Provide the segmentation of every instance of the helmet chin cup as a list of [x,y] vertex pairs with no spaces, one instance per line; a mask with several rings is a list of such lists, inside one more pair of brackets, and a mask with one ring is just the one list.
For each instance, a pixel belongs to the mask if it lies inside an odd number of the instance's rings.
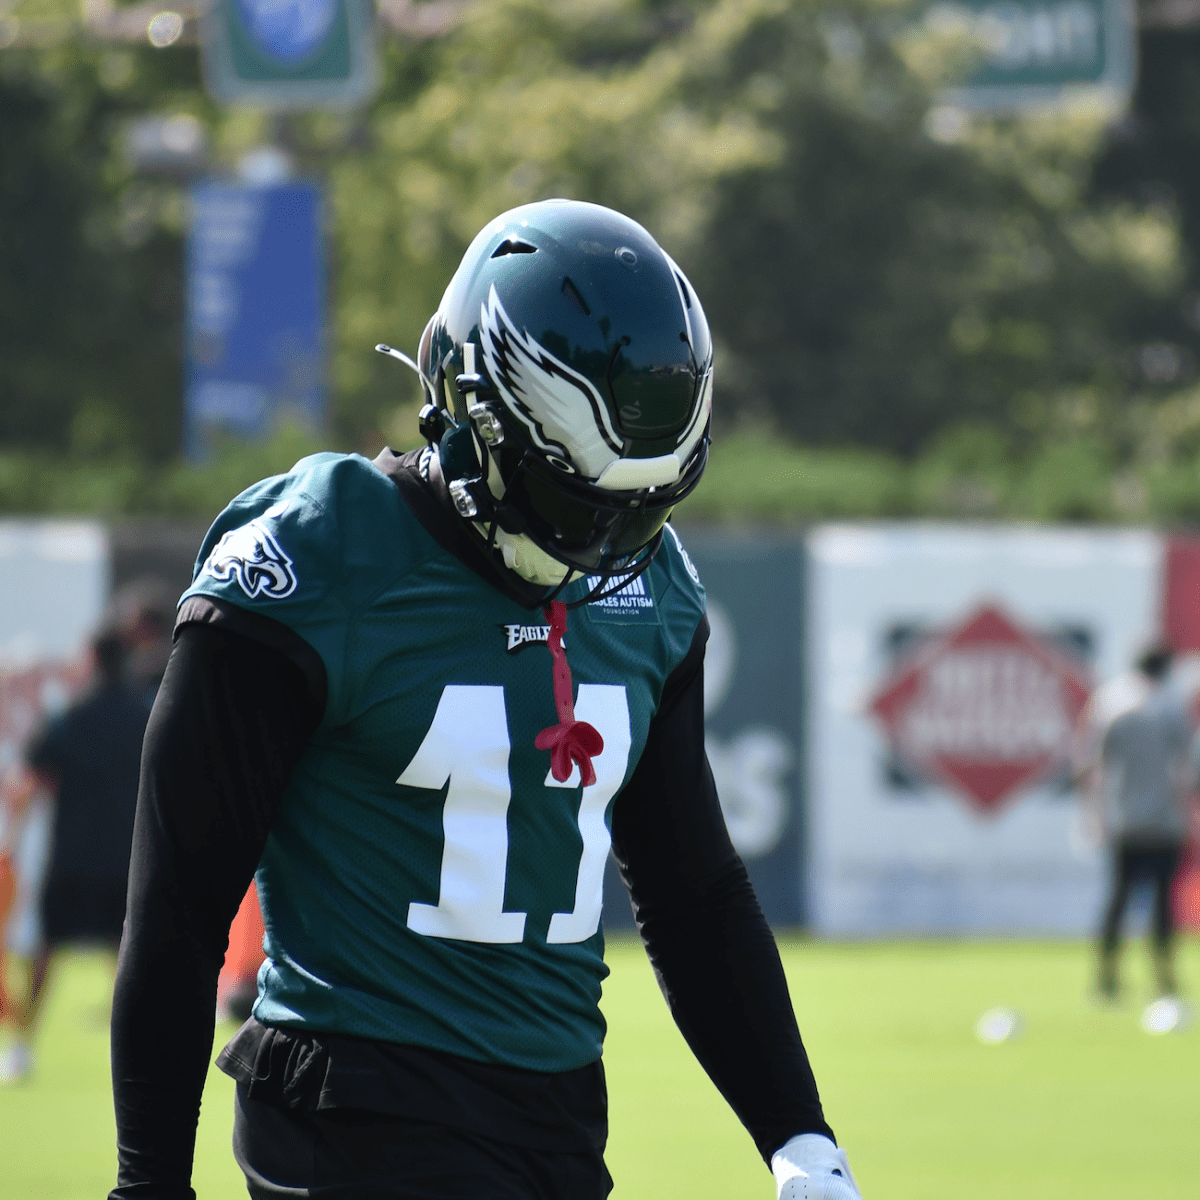
[[495,536],[495,548],[507,568],[528,582],[557,589],[576,576],[570,568],[521,535],[509,535],[500,529]]

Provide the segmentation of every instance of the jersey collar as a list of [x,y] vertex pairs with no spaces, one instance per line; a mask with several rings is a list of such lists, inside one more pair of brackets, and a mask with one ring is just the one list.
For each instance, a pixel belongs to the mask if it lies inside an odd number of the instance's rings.
[[436,455],[428,455],[428,469],[422,470],[422,449],[398,454],[386,447],[373,461],[373,465],[394,483],[406,504],[426,531],[445,550],[507,597],[527,609],[537,609],[544,605],[551,589],[530,583],[505,568],[464,528],[461,520],[454,514],[451,499]]

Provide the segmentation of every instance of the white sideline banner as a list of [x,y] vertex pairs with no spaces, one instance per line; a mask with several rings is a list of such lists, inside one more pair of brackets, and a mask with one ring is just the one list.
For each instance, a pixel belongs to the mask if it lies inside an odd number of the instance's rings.
[[820,526],[809,537],[808,805],[809,825],[808,911],[814,932],[833,937],[934,934],[1086,935],[1096,927],[1105,875],[1103,853],[1085,839],[1068,772],[1073,729],[1089,687],[1127,668],[1135,652],[1158,631],[1163,547],[1154,532],[881,523]]

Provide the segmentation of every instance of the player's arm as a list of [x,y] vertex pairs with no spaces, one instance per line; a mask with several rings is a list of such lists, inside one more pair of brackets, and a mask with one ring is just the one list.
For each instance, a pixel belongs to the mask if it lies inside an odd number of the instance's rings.
[[823,1113],[813,1073],[796,1022],[778,951],[743,865],[729,839],[703,744],[703,656],[706,627],[702,625],[685,660],[669,679],[635,775],[614,805],[613,850],[630,893],[640,933],[674,1018],[694,1054],[752,1136],[765,1161],[773,1165],[782,1196],[801,1196],[808,1175],[849,1174]]
[[217,978],[226,948],[228,929],[252,876],[296,762],[321,716],[321,705],[302,669],[278,649],[219,625],[188,624],[180,629],[146,732],[131,864],[127,916],[113,1004],[112,1065],[119,1154],[118,1184],[110,1200],[193,1200],[190,1178],[198,1111],[212,1047]]

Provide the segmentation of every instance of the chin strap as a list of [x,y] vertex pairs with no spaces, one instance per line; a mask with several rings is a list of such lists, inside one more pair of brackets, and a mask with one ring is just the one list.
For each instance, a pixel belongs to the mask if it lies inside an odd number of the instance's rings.
[[563,640],[567,625],[567,609],[563,602],[554,599],[543,613],[551,626],[547,644],[553,658],[553,688],[559,724],[540,731],[535,740],[536,748],[551,751],[551,773],[560,784],[569,778],[574,764],[578,764],[582,785],[587,788],[597,781],[591,758],[602,753],[604,746],[602,735],[590,723],[575,720],[572,681]]
[[[574,608],[608,598],[623,590],[634,580],[647,570],[662,544],[664,532],[661,528],[650,543],[640,551],[637,552],[639,556],[634,563],[624,568],[618,573],[602,576],[599,583],[581,598],[567,604],[567,608]],[[556,597],[565,585],[577,577],[574,573],[569,573],[564,582],[551,595]]]

